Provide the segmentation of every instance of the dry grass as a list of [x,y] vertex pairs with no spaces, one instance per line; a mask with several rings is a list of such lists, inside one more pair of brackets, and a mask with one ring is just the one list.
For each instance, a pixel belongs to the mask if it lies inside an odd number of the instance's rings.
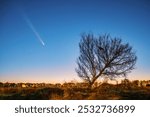
[[130,83],[125,85],[125,84],[114,85],[105,83],[104,83],[99,86],[92,89],[90,89],[82,87],[45,87],[33,88],[9,87],[0,87],[0,99],[3,100],[45,100],[149,100],[150,98],[150,88],[148,87],[139,87]]

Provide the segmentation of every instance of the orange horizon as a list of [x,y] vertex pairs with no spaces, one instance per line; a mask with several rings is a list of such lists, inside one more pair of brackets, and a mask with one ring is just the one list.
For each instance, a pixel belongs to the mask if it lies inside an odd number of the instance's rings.
[[[53,80],[55,79],[51,80],[29,80],[31,81],[27,80],[28,81],[22,80],[0,80],[0,82],[4,83],[8,83],[6,82],[11,83],[49,83],[54,84],[58,83],[62,84],[66,82],[82,82],[82,81],[79,77],[78,79],[74,79],[60,80]],[[139,80],[139,81],[146,80],[150,80],[150,79],[146,77],[147,78],[126,78],[129,79],[130,81]],[[120,81],[124,79],[125,78],[119,78],[117,79],[116,77],[116,80],[120,82]],[[113,82],[115,80],[110,81],[112,80],[109,80],[109,83]],[[102,81],[102,77],[101,79],[98,79],[98,81]]]
[[[0,75],[0,82],[4,82],[21,83],[61,83],[75,81],[80,82],[82,81],[77,75],[74,71],[70,71],[68,72],[64,72],[54,73],[53,71],[53,74],[49,73],[40,73],[42,72],[35,73],[25,74],[27,75],[21,74],[15,74],[11,75],[13,74],[7,75]],[[137,70],[133,71],[134,72],[128,74],[127,79],[132,80],[130,81],[135,80],[150,80],[150,73],[145,71],[146,72],[143,72],[139,70]],[[115,78],[119,80],[123,78]]]

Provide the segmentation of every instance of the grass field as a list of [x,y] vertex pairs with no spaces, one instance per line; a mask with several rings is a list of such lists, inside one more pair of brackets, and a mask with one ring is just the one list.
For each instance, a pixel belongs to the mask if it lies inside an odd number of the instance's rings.
[[60,87],[62,86],[58,87],[24,87],[26,88],[18,87],[0,87],[0,99],[3,100],[149,100],[150,98],[150,87],[139,87],[134,84],[130,83],[126,84],[120,84],[116,85],[105,83],[104,83],[100,85],[91,89],[90,89],[86,87]]

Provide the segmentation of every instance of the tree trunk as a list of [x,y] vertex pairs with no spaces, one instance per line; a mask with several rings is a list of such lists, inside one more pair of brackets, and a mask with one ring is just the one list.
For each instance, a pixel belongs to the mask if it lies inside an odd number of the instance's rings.
[[93,80],[93,81],[89,83],[88,88],[88,89],[92,89],[93,83],[94,85],[95,80]]

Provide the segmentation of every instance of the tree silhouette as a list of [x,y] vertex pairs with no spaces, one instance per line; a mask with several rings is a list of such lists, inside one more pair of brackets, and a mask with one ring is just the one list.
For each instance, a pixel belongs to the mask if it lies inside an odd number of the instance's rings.
[[111,79],[113,79],[120,76],[126,76],[127,73],[131,72],[132,68],[133,70],[137,59],[137,58],[131,46],[127,43],[122,43],[122,42],[121,38],[112,38],[110,35],[106,34],[101,36],[95,37],[94,36],[94,35],[90,33],[91,34],[84,34],[81,36],[81,40],[79,44],[80,54],[77,60],[78,69],[77,67],[76,70],[76,71],[79,77],[88,83],[90,88],[98,78],[107,76],[108,77]]

